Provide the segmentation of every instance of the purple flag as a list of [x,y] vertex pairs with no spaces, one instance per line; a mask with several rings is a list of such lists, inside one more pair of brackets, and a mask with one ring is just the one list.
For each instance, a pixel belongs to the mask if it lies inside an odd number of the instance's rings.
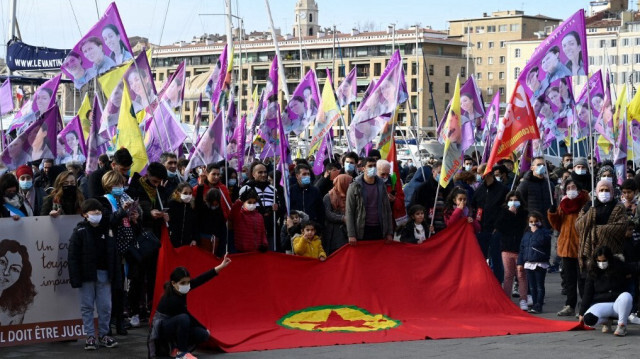
[[586,75],[588,71],[588,59],[584,10],[581,9],[558,26],[536,49],[527,64],[521,72],[518,80],[522,85],[531,101],[543,94],[553,81],[573,75]]
[[288,176],[289,172],[288,169],[288,165],[290,161],[289,152],[289,146],[286,134],[285,135],[279,107],[277,111],[278,125],[278,137],[281,139],[277,145],[278,151],[278,156],[280,159],[278,166],[282,174],[281,184],[284,190],[285,203],[288,216],[290,213],[290,200],[289,181]]
[[[622,185],[622,183],[626,177],[627,163],[628,140],[627,137],[628,126],[628,122],[626,118],[622,118],[618,121],[617,138],[616,144],[613,150],[614,165],[616,172],[618,182],[617,185]],[[619,109],[619,111],[624,111],[623,109]]]
[[89,136],[87,140],[87,153],[86,155],[87,159],[85,167],[85,172],[88,174],[98,169],[98,157],[106,152],[106,146],[103,141],[101,145],[102,139],[100,135],[100,119],[102,116],[102,112],[97,94],[95,94],[93,102],[91,115]]
[[142,51],[135,60],[135,64],[131,66],[125,73],[123,78],[128,87],[131,98],[133,109],[135,114],[145,109],[151,105],[156,106],[154,103],[157,98],[156,91],[151,71],[145,51]]
[[532,106],[536,115],[545,149],[556,139],[560,140],[566,138],[569,134],[569,128],[573,120],[573,113],[574,103],[573,94],[571,90],[571,77],[557,79],[550,83],[545,92],[532,101]]
[[116,133],[124,87],[124,83],[120,81],[113,91],[103,111],[100,111],[100,116],[94,116],[96,123],[98,133],[100,136],[96,138],[96,147],[111,142]]
[[224,133],[222,113],[219,113],[211,123],[206,131],[203,135],[193,153],[189,159],[189,163],[185,171],[188,172],[192,169],[201,166],[205,166],[209,164],[223,160],[224,146]]
[[79,116],[75,116],[58,135],[57,160],[62,156],[63,160],[57,161],[60,163],[65,163],[68,161],[73,161],[83,163],[86,161],[86,146],[84,136],[81,125]]
[[214,114],[216,114],[220,111],[221,105],[220,101],[221,101],[223,91],[225,83],[228,65],[227,45],[226,44],[220,56],[217,61],[216,65],[216,69],[220,69],[218,75],[214,85],[210,100],[212,105],[211,108]]
[[[589,118],[591,117],[591,126],[593,130],[595,127],[595,119],[597,119],[600,113],[600,109],[604,98],[604,89],[602,79],[601,70],[598,71],[589,77],[588,86],[584,86],[576,104],[577,124],[574,128],[574,138],[578,139],[589,136]],[[591,108],[591,116],[589,113],[589,108]],[[587,101],[591,101],[591,103],[587,103]]]
[[176,109],[182,105],[184,96],[185,76],[185,61],[183,60],[179,65],[175,72],[169,77],[160,92],[158,97],[159,97],[161,102],[165,102],[169,108]]
[[277,118],[279,110],[278,95],[278,63],[277,57],[274,56],[266,83],[264,98],[262,103],[260,127],[265,140],[269,143],[275,143],[279,140],[277,135],[278,129]]
[[200,94],[195,116],[194,121],[194,131],[192,141],[192,145],[195,147],[200,137],[199,132],[200,132],[200,128],[202,116],[202,94]]
[[244,164],[244,150],[246,142],[246,114],[241,119],[239,125],[236,127],[233,135],[228,142],[227,145],[226,157],[229,162],[229,166],[233,168],[237,171],[241,171],[242,167]]
[[380,115],[391,113],[394,111],[399,101],[399,96],[401,89],[402,60],[400,56],[399,49],[393,55],[379,80],[377,82],[368,98],[363,101],[353,117],[350,127],[349,135],[351,142],[355,144],[356,152],[360,152],[364,146],[375,138],[382,129],[386,122],[380,119]]
[[25,129],[33,122],[37,119],[55,103],[57,90],[60,81],[61,75],[57,75],[57,76],[43,83],[35,92],[35,96],[25,103],[20,110],[16,113],[12,122],[9,127],[9,132],[16,130],[20,133]]
[[73,80],[75,86],[78,90],[91,79],[106,72],[113,67],[133,58],[133,53],[127,36],[123,26],[115,3],[111,3],[106,10],[104,14],[98,21],[78,43],[74,47],[69,53],[65,59],[61,68],[67,77]]
[[237,127],[237,112],[235,100],[235,95],[232,93],[229,100],[227,108],[227,114],[225,120],[225,137],[227,144],[234,135],[235,131]]
[[490,106],[483,119],[483,123],[485,123],[482,139],[484,143],[484,149],[482,158],[481,162],[486,163],[489,158],[494,137],[497,132],[498,122],[499,116],[500,94],[496,92]]
[[607,70],[604,92],[604,97],[595,96],[592,100],[592,109],[595,115],[597,110],[598,115],[594,127],[596,131],[602,135],[609,143],[614,144],[615,142],[613,134],[614,130],[612,105],[612,101],[610,89],[610,76]]
[[339,106],[342,107],[346,106],[353,102],[357,99],[357,64],[350,72],[340,85],[336,91]]
[[314,160],[313,172],[316,176],[320,175],[324,170],[324,166],[323,164],[324,160],[327,156],[328,146],[328,135],[325,135],[316,155],[315,162]]
[[146,120],[144,140],[145,147],[147,151],[148,158],[150,162],[159,161],[160,157],[163,152],[169,152],[176,153],[183,143],[187,136],[182,127],[175,117],[173,110],[169,108],[165,102],[161,102],[156,108],[151,117]]
[[0,87],[0,116],[1,116],[13,110],[14,106],[11,84],[9,77]]
[[[460,89],[460,100],[462,128],[461,133],[462,137],[461,148],[462,152],[466,151],[475,141],[475,133],[480,134],[485,113],[484,104],[480,96],[480,92],[472,75],[464,84]],[[443,118],[440,122],[437,131],[439,143],[445,144],[446,139],[445,133],[442,130],[445,126],[449,111],[449,106],[448,104]]]
[[524,147],[520,161],[518,169],[518,174],[523,174],[530,170],[532,161],[534,156],[533,153],[533,141],[527,141],[524,143]]
[[311,122],[315,120],[318,110],[320,99],[317,81],[315,71],[312,69],[307,72],[304,78],[296,88],[282,115],[282,118],[285,134],[293,133],[297,136],[305,130]]
[[35,121],[21,134],[8,145],[6,149],[2,152],[1,158],[10,170],[14,170],[19,166],[31,161],[42,159],[54,159],[55,157],[57,142],[57,125],[61,120],[59,107],[54,104]]

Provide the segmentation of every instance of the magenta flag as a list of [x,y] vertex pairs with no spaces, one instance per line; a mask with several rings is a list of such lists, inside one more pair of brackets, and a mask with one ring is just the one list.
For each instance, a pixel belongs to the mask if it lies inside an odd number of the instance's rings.
[[604,137],[609,143],[613,144],[615,143],[614,138],[612,102],[610,87],[610,76],[607,70],[604,91],[604,96],[602,97],[595,96],[592,100],[592,106],[593,112],[598,114],[594,127],[594,129]]
[[518,80],[524,88],[531,101],[543,94],[552,82],[561,78],[576,75],[588,75],[588,61],[586,32],[584,10],[581,9],[558,26],[536,49],[528,62],[519,75]]
[[380,133],[386,122],[378,120],[381,115],[392,113],[398,104],[401,91],[402,60],[400,56],[399,49],[392,56],[386,68],[377,82],[368,98],[363,101],[353,117],[350,127],[349,135],[351,142],[355,144],[356,152],[360,152],[365,145],[370,142]]
[[86,155],[87,159],[85,167],[85,172],[88,174],[98,169],[98,157],[106,152],[106,144],[102,140],[100,133],[100,118],[102,118],[102,111],[97,94],[95,94],[92,106],[92,109],[90,121],[90,126],[89,137],[87,140],[87,150]]
[[151,71],[146,54],[146,51],[142,51],[135,59],[135,64],[131,66],[125,73],[123,78],[128,87],[131,98],[134,114],[146,109],[153,104],[152,108],[156,106],[154,103],[157,98],[156,91]]
[[350,72],[340,85],[336,91],[336,94],[338,99],[338,103],[340,107],[348,106],[350,103],[354,102],[357,98],[357,64]]
[[35,160],[44,159],[55,159],[57,150],[57,125],[61,120],[59,107],[55,104],[47,110],[36,120],[30,125],[16,138],[12,141],[2,153],[1,158],[10,170],[14,170],[19,166]]
[[485,123],[482,138],[483,143],[484,141],[484,149],[481,162],[485,163],[489,158],[491,150],[491,144],[493,144],[493,140],[496,133],[497,133],[498,121],[500,113],[499,109],[500,101],[500,94],[496,92],[490,106],[483,119],[483,123]]
[[219,72],[216,80],[214,85],[210,100],[212,105],[212,112],[215,108],[214,114],[216,114],[220,111],[221,107],[221,101],[226,79],[228,64],[227,46],[226,44],[221,54],[216,63],[216,68]]
[[[595,130],[595,120],[599,117],[600,111],[604,98],[604,86],[603,86],[601,70],[599,70],[590,76],[587,86],[584,86],[579,96],[575,107],[576,111],[577,124],[574,128],[574,137],[577,139],[587,137],[589,136],[589,118],[591,117],[591,121],[592,130]],[[591,108],[591,116],[589,113],[589,108]]]
[[10,112],[14,109],[14,105],[11,85],[9,77],[0,87],[0,116]]
[[278,122],[278,130],[279,138],[281,139],[277,145],[277,149],[278,151],[277,155],[279,158],[278,167],[282,174],[281,184],[284,190],[285,203],[287,211],[287,215],[291,214],[290,213],[290,198],[289,181],[288,177],[289,173],[288,168],[288,164],[290,163],[289,146],[286,134],[285,135],[283,124],[281,117],[280,109],[278,108],[277,114]]
[[94,116],[96,123],[98,133],[100,136],[96,138],[96,145],[99,146],[111,142],[116,133],[124,87],[124,84],[121,80],[114,89],[105,106],[104,110],[100,111],[100,116]]
[[184,59],[178,66],[175,72],[168,78],[159,94],[160,101],[166,103],[168,107],[175,110],[183,104],[185,80],[186,79],[185,64]]
[[571,77],[565,77],[552,81],[543,94],[532,100],[532,106],[537,117],[541,133],[545,148],[551,145],[554,140],[560,140],[566,138],[569,134],[569,128],[573,120],[574,99],[571,87]]
[[625,118],[618,121],[617,138],[613,151],[614,166],[616,171],[618,185],[622,185],[622,183],[626,177],[627,163],[628,141],[627,135],[628,127],[628,122]]
[[313,173],[317,176],[321,174],[324,170],[324,166],[323,163],[328,154],[329,147],[328,144],[328,139],[329,135],[325,135],[316,155],[313,167]]
[[225,139],[227,144],[234,135],[236,127],[238,126],[237,121],[239,120],[237,117],[237,112],[235,100],[235,95],[232,93],[229,99],[227,109],[227,113],[225,119]]
[[[462,128],[461,133],[462,137],[461,148],[462,153],[472,146],[476,138],[475,134],[480,134],[482,129],[482,123],[485,113],[484,103],[481,98],[480,92],[472,75],[460,89],[460,100]],[[439,143],[444,144],[446,139],[443,131],[449,111],[449,106],[448,104],[444,116],[440,122],[437,131]]]
[[79,42],[74,46],[65,59],[61,69],[69,79],[73,80],[75,86],[78,90],[91,79],[106,72],[115,66],[119,65],[133,58],[130,44],[115,3],[111,3],[107,8],[104,14]]
[[282,115],[283,126],[286,135],[293,132],[296,136],[303,132],[317,116],[320,99],[317,80],[315,72],[312,68],[307,73],[295,90]]
[[197,143],[199,139],[200,135],[199,135],[202,116],[202,94],[200,94],[195,116],[194,121],[194,129],[192,141],[194,147]]
[[278,94],[278,62],[277,57],[274,56],[266,83],[264,98],[262,103],[260,127],[266,141],[272,144],[278,142],[278,128],[277,119],[279,111]]
[[75,116],[58,135],[57,159],[64,159],[57,162],[61,163],[65,163],[68,161],[73,161],[81,163],[86,162],[86,146],[83,131],[81,125],[79,116]]
[[229,162],[229,166],[233,168],[237,171],[241,171],[242,167],[244,164],[244,151],[246,143],[246,114],[241,119],[239,125],[236,127],[233,135],[230,139],[227,144],[226,157]]
[[61,75],[58,75],[53,78],[45,82],[35,90],[35,95],[31,99],[24,104],[20,110],[16,113],[12,122],[9,127],[9,132],[16,130],[19,134],[51,107],[55,104],[57,90],[60,82]]
[[175,117],[174,111],[170,108],[166,102],[161,102],[156,108],[151,116],[147,120],[146,129],[144,137],[144,142],[148,157],[150,162],[159,161],[162,153],[167,152],[177,153],[178,150],[182,145],[187,135],[180,124]]
[[189,158],[189,163],[184,171],[188,172],[192,169],[201,166],[203,166],[223,160],[224,146],[224,133],[222,113],[219,113],[211,123],[206,131],[202,136],[196,148]]

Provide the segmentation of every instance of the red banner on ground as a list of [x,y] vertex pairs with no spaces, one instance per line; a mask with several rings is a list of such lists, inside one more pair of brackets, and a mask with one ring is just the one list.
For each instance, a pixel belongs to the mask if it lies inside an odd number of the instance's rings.
[[[577,323],[547,320],[524,313],[506,296],[485,262],[470,225],[463,221],[436,235],[421,245],[399,243],[385,244],[381,241],[358,243],[356,247],[346,246],[324,261],[276,253],[239,254],[232,257],[232,262],[217,278],[189,293],[188,303],[189,311],[212,332],[212,341],[224,351],[231,352],[344,344],[473,337],[564,331],[581,328]],[[185,265],[194,277],[220,263],[208,253],[194,247],[184,247],[174,250],[165,234],[158,264],[155,301],[161,296],[163,284],[175,266]]]

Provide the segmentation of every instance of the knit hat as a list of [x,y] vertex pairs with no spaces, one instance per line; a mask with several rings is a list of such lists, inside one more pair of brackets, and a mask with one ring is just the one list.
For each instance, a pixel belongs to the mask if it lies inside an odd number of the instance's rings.
[[18,179],[23,175],[28,175],[32,177],[33,177],[33,172],[31,166],[26,165],[22,165],[18,167],[16,171],[16,176]]
[[580,165],[587,167],[588,167],[588,163],[586,158],[582,157],[580,157],[573,161],[573,165],[574,167]]
[[610,193],[613,195],[613,187],[612,183],[604,180],[600,180],[597,184],[596,189],[596,193],[598,193],[601,187],[606,187],[608,188]]

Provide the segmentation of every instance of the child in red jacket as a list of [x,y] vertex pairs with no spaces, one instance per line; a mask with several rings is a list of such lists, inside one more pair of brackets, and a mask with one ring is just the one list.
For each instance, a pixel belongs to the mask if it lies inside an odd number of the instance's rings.
[[467,191],[459,187],[455,187],[447,198],[444,210],[444,217],[446,226],[449,226],[466,217],[468,222],[473,224],[474,232],[477,233],[481,230],[478,222],[474,220],[472,213],[469,207],[467,207]]
[[267,250],[268,246],[263,216],[256,210],[257,207],[258,195],[255,190],[250,189],[243,192],[239,199],[233,205],[231,209],[230,222],[234,231],[234,236],[235,248],[237,252],[250,252],[259,251],[263,252]]

